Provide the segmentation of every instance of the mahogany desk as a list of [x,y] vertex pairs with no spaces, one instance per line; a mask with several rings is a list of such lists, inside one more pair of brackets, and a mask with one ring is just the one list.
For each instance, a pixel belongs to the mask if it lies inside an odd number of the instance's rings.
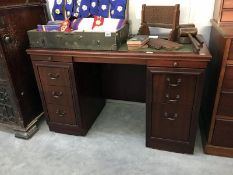
[[126,46],[122,46],[119,51],[110,51],[58,50],[36,49],[29,49],[26,51],[30,54],[39,88],[44,110],[49,127],[51,131],[77,135],[85,135],[104,106],[106,98],[115,98],[119,99],[146,102],[146,146],[154,148],[183,153],[193,153],[197,127],[198,117],[202,93],[204,77],[204,72],[212,56],[205,45],[198,55],[193,52],[189,45],[180,50],[171,52],[151,50],[149,49],[128,52]]

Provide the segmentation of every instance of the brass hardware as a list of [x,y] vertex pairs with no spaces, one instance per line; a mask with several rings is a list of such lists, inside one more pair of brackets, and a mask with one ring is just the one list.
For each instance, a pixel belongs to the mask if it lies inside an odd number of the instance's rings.
[[97,44],[99,48],[100,46],[100,40],[97,40]]
[[52,94],[54,98],[60,98],[63,94],[63,92],[59,91],[61,92],[58,92],[52,91]]
[[60,76],[60,74],[58,73],[54,74],[52,73],[48,73],[48,77],[49,76],[51,80],[55,80],[59,78]]
[[10,44],[12,41],[11,37],[9,35],[5,35],[4,34],[3,39],[5,43],[6,44]]
[[46,46],[46,40],[47,39],[43,38],[41,40],[41,46],[45,48]]
[[178,65],[177,61],[176,63],[175,61],[173,64],[173,67],[177,67]]
[[61,35],[56,35],[57,40],[58,39],[62,39],[64,37]]
[[23,95],[24,97],[24,92],[23,91],[20,93],[22,97]]
[[65,112],[60,110],[61,109],[57,109],[56,114],[60,116],[58,117],[63,117],[67,114]]
[[168,94],[166,94],[166,98],[167,98],[169,102],[176,102],[180,99],[180,95],[178,93],[175,98],[176,99],[170,99],[170,95]]
[[171,83],[171,80],[168,76],[167,80],[169,84],[169,86],[174,87],[176,87],[180,85],[182,81],[182,79],[180,78],[178,78],[176,83],[175,84]]
[[164,116],[166,120],[167,119],[171,121],[177,120],[175,119],[178,118],[178,114],[176,113],[171,113],[169,114],[168,112],[164,112]]
[[52,57],[50,55],[48,58],[48,61],[52,61]]

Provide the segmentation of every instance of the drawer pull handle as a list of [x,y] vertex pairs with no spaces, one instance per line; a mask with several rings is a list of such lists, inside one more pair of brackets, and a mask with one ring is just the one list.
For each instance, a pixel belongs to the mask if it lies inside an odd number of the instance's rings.
[[4,34],[3,39],[5,43],[5,44],[9,44],[13,41],[11,37],[9,35],[5,35]]
[[175,98],[176,99],[170,99],[170,95],[168,94],[166,94],[166,98],[167,98],[169,102],[176,102],[180,99],[180,95],[178,93]]
[[63,94],[63,92],[59,91],[61,92],[58,92],[52,91],[52,94],[54,98],[60,98]]
[[48,73],[48,77],[49,76],[51,80],[55,80],[59,78],[60,76],[60,74],[58,73],[54,74],[52,73]]
[[171,83],[171,80],[168,76],[167,80],[169,84],[168,85],[172,87],[176,87],[180,85],[182,81],[182,79],[180,78],[178,78],[176,83],[172,84],[174,83]]
[[56,113],[59,117],[63,117],[67,114],[65,112],[60,110],[59,108],[56,112]]
[[170,113],[170,114],[167,112],[165,112],[164,115],[165,119],[172,121],[176,120],[177,117],[178,119],[178,114],[176,113]]

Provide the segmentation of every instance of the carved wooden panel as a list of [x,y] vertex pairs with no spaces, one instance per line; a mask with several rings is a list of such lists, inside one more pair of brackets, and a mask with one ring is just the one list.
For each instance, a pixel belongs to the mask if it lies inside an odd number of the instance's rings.
[[14,109],[14,108],[11,103],[11,96],[10,91],[11,91],[10,87],[6,73],[7,72],[5,58],[1,46],[0,48],[0,122],[5,122],[9,123],[10,122],[16,122],[15,118]]
[[43,2],[44,4],[45,0],[9,0],[7,1],[0,1],[0,6],[4,6],[2,7],[7,6],[20,5],[34,3],[38,3]]
[[1,59],[0,62],[0,79],[4,79],[5,78],[5,74],[3,68],[4,70],[3,65],[2,63],[1,65]]
[[3,82],[0,82],[0,117],[0,121],[5,122],[16,122],[16,119],[13,105],[12,104],[11,95],[9,91],[9,87],[6,86],[8,85],[1,84]]

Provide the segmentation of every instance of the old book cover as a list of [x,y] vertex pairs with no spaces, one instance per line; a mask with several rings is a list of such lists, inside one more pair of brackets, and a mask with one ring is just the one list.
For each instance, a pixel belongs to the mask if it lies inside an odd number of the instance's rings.
[[149,40],[149,36],[145,35],[137,35],[127,41],[127,45],[142,45],[146,44]]

